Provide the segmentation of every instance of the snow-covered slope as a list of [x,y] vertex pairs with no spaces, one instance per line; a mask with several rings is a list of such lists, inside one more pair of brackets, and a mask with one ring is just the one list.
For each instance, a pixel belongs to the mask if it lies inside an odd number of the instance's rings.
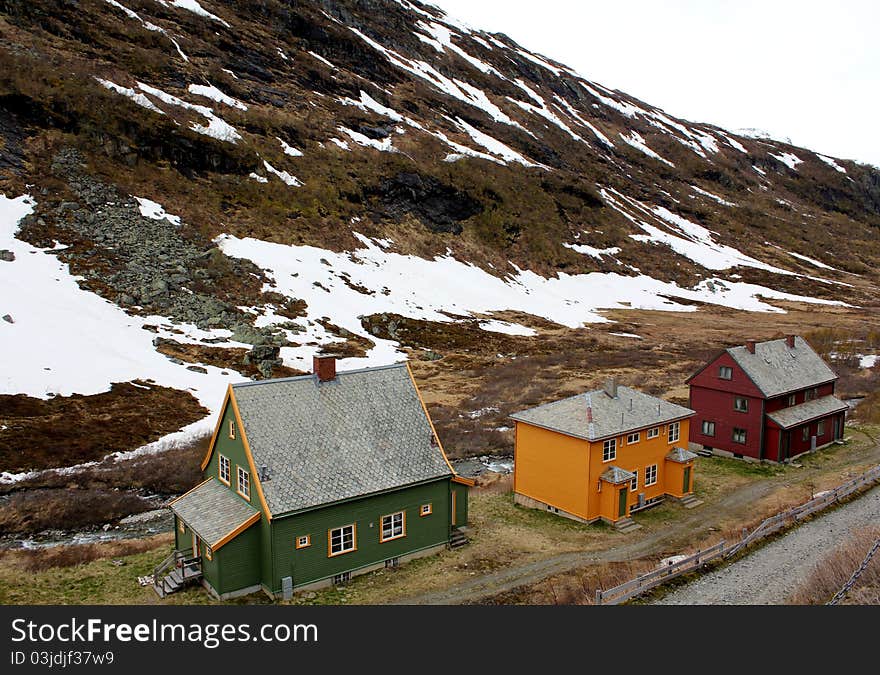
[[[695,313],[702,305],[780,314],[780,301],[846,308],[870,301],[879,254],[880,174],[866,167],[753,134],[736,135],[708,124],[680,120],[518,45],[505,36],[465,26],[430,5],[402,0],[241,4],[212,0],[136,3],[94,0],[88,13],[46,0],[34,0],[10,15],[10,35],[31,48],[2,51],[9,114],[0,118],[1,176],[12,181],[0,201],[0,248],[15,259],[1,261],[0,350],[17,356],[0,373],[0,393],[39,397],[104,391],[114,382],[144,379],[186,391],[214,411],[228,382],[243,378],[240,349],[277,346],[285,367],[308,371],[312,354],[348,340],[361,346],[341,367],[388,363],[408,357],[401,341],[368,331],[367,317],[385,314],[444,324],[467,322],[480,335],[539,340],[542,330],[496,315],[513,311],[571,329],[608,322],[603,309],[640,309]],[[156,350],[156,338],[211,349],[226,368],[197,361],[178,363]]]

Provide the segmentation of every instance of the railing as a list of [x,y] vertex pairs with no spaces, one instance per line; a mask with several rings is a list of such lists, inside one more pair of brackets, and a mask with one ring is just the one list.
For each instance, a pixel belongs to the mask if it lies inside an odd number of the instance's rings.
[[656,587],[674,578],[697,569],[708,562],[721,557],[724,553],[725,541],[721,540],[720,542],[704,550],[699,551],[679,561],[640,576],[610,589],[596,591],[596,605],[602,605],[619,604]]
[[750,533],[743,532],[743,538],[726,553],[724,557],[728,559],[752,543],[777,532],[833,504],[880,479],[880,464],[857,477],[798,506],[765,519],[757,528]]
[[154,583],[165,595],[177,590],[168,582],[168,576],[174,569],[178,569],[182,583],[202,577],[201,556],[192,556],[187,552],[175,550],[154,568],[153,579]]
[[596,604],[619,604],[650,590],[678,576],[695,570],[710,561],[719,558],[729,559],[744,548],[755,542],[781,530],[880,480],[880,464],[860,475],[833,489],[823,493],[800,505],[765,519],[753,532],[743,531],[743,536],[739,541],[726,548],[724,540],[709,548],[698,552],[673,564],[655,570],[607,590],[596,590]]

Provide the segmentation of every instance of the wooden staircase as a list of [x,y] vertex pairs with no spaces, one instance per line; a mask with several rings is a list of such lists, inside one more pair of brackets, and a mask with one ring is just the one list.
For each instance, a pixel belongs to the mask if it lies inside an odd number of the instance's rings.
[[465,534],[459,528],[454,528],[451,535],[448,545],[449,549],[455,549],[465,545],[469,543],[469,540]]
[[153,588],[160,598],[164,598],[178,591],[188,584],[202,579],[201,556],[193,557],[191,553],[175,550],[153,570]]

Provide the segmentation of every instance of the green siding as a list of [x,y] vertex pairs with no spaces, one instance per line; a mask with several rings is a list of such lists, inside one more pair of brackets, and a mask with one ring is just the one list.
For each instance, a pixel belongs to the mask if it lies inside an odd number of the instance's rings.
[[[271,526],[258,495],[256,488],[256,478],[250,470],[242,438],[242,430],[236,422],[236,439],[229,438],[229,422],[236,420],[233,407],[230,401],[223,412],[221,424],[209,462],[204,471],[204,477],[219,476],[219,455],[223,455],[230,460],[230,490],[240,498],[236,490],[237,466],[241,467],[250,474],[251,498],[249,503],[263,513],[259,526],[250,528],[223,547],[215,555],[215,561],[222,566],[222,572],[217,584],[212,583],[218,592],[225,593],[259,583],[269,588],[272,579],[271,536]],[[256,582],[249,571],[246,575],[239,568],[244,562],[255,570]],[[234,587],[230,585],[232,579],[244,579],[240,586]],[[230,547],[234,548],[220,558],[216,556],[223,553]],[[238,542],[243,536],[246,544]],[[227,565],[231,566],[227,572]]]
[[[299,586],[447,542],[449,538],[449,478],[319,509],[273,521],[274,569],[271,591],[278,593],[281,588],[281,579],[286,576],[293,577],[294,586]],[[356,551],[332,557],[328,557],[328,530],[353,523],[356,524]],[[406,516],[406,536],[380,544],[381,516],[405,510]],[[295,550],[295,537],[309,534],[311,547]],[[433,514],[423,517],[418,514],[421,504],[432,503]]]
[[[260,583],[274,593],[281,593],[281,578],[291,576],[296,587],[329,578],[342,572],[351,571],[448,542],[451,523],[451,493],[456,493],[456,526],[466,525],[468,516],[468,487],[446,479],[321,508],[295,515],[269,520],[264,512],[259,524],[249,528],[213,554],[213,560],[209,561],[203,556],[203,568],[206,579],[221,595]],[[229,439],[229,422],[235,418],[231,402],[223,412],[221,424],[204,477],[219,476],[219,454],[230,459],[230,490],[236,495],[236,467],[241,466],[250,473],[240,428],[236,424],[236,439]],[[328,557],[328,530],[352,523],[357,527],[357,551]],[[381,517],[399,511],[406,512],[406,536],[380,544]],[[184,535],[176,531],[175,540],[178,548],[192,548],[191,534],[188,528]],[[295,537],[307,534],[311,536],[311,546],[304,549],[295,550]],[[263,511],[256,490],[256,477],[251,475],[251,504]],[[420,506],[432,503],[432,515],[420,517]]]
[[456,510],[455,527],[461,527],[467,525],[468,519],[468,494],[469,487],[460,483],[450,482],[451,490],[455,492],[456,496],[455,502]]
[[192,552],[192,531],[184,523],[184,532],[181,534],[179,527],[180,521],[179,519],[175,514],[174,519],[175,545],[176,550]]
[[213,559],[209,561],[206,555],[207,543],[201,540],[200,545],[200,549],[202,572],[205,579],[216,590],[222,594],[221,588],[223,572],[221,568],[218,553],[222,553],[224,549],[213,552]]
[[214,560],[207,563],[215,565],[219,572],[219,577],[216,584],[209,578],[206,570],[205,574],[216,590],[222,594],[257,585],[261,582],[260,549],[261,528],[252,526],[227,543],[214,553]]
[[256,508],[261,509],[261,504],[256,491],[255,480],[249,467],[242,439],[242,432],[236,421],[236,439],[229,439],[229,422],[235,420],[232,404],[228,403],[223,414],[221,426],[218,432],[211,458],[203,474],[205,478],[212,476],[219,477],[219,454],[225,455],[230,461],[230,489],[234,494],[239,495],[236,491],[237,467],[241,466],[250,475],[250,503]]

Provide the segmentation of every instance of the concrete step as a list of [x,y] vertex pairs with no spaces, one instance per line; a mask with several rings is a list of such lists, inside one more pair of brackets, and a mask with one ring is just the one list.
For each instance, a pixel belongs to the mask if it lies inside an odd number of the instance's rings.
[[682,505],[687,509],[691,509],[703,504],[702,500],[698,499],[692,495],[684,497],[681,501]]
[[621,532],[626,533],[641,529],[642,526],[628,517],[624,517],[614,522],[612,527]]

